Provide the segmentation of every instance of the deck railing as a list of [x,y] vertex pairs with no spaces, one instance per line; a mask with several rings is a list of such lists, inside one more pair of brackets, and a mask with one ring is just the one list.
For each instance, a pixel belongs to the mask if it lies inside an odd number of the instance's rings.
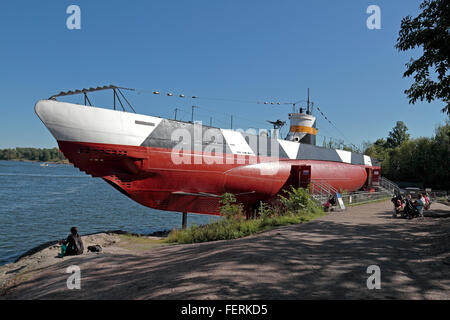
[[340,193],[344,203],[346,206],[358,204],[369,203],[374,201],[378,201],[391,198],[395,191],[391,191],[396,188],[399,190],[398,186],[392,182],[384,184],[390,188],[384,188],[378,191],[373,192],[363,191],[359,191],[347,193],[345,192],[341,192],[327,183],[323,181],[319,180],[312,180],[310,184],[310,191],[314,199],[321,204],[325,203],[330,197],[336,195],[334,194]]
[[380,187],[381,187],[392,193],[392,195],[398,194],[400,193],[400,189],[398,185],[384,177],[380,177],[379,179]]
[[338,191],[338,190],[327,183],[323,181],[318,179],[315,179],[310,181],[310,191],[314,199],[321,203],[326,202],[329,198],[339,192]]

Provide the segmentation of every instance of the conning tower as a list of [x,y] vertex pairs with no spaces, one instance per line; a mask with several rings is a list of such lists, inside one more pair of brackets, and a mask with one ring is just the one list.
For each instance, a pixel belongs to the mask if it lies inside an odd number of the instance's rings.
[[288,134],[286,140],[315,145],[316,143],[316,136],[318,131],[316,127],[316,118],[311,113],[309,95],[309,88],[308,90],[308,94],[307,109],[305,113],[301,107],[298,112],[296,112],[294,103],[294,112],[289,114],[290,125],[290,129]]

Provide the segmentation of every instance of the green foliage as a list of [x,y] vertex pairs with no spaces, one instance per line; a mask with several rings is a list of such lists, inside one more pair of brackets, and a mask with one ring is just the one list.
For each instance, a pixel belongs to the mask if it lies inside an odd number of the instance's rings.
[[391,180],[417,183],[421,184],[425,187],[448,190],[450,189],[450,124],[448,120],[444,125],[439,125],[436,129],[434,137],[430,138],[423,137],[415,139],[407,140],[403,139],[400,145],[393,147],[387,143],[383,143],[384,139],[379,139],[373,144],[367,147],[365,154],[378,159],[381,163],[381,170],[383,175]]
[[308,195],[300,189],[296,189],[291,186],[291,191],[286,191],[287,195],[287,198],[280,194],[280,202],[285,206],[286,210],[286,212],[291,212],[298,213],[303,212],[303,211],[307,206],[306,202],[307,200]]
[[441,99],[444,103],[444,107],[441,111],[450,114],[450,77],[448,70],[450,63],[450,35],[449,31],[450,27],[450,2],[447,0],[426,0],[419,6],[422,11],[415,19],[410,16],[402,18],[401,27],[397,41],[396,48],[400,51],[414,50],[421,47],[423,49],[423,53],[421,57],[417,59],[412,59],[406,65],[407,68],[403,76],[406,77],[414,76],[414,83],[405,92],[413,105],[419,98],[422,102],[425,99],[430,102],[436,99]]
[[211,223],[207,225],[198,226],[194,225],[184,230],[172,230],[168,237],[167,241],[171,243],[175,242],[180,243],[195,243],[213,241],[235,239],[255,233],[259,230],[259,220],[231,221],[225,219],[221,221]]
[[0,149],[0,160],[25,160],[47,162],[54,162],[63,161],[65,158],[63,154],[56,148],[48,149],[26,148],[16,148],[12,149]]
[[[278,206],[272,206],[261,201],[258,212],[259,219],[243,219],[243,214],[242,205],[237,204],[234,195],[230,194],[223,194],[221,201],[221,208],[220,212],[225,215],[225,219],[201,226],[194,225],[184,230],[172,230],[168,237],[167,242],[172,243],[193,243],[211,241],[236,239],[250,235],[270,228],[309,221],[323,214],[322,208],[314,202],[306,191],[292,188],[282,200],[291,208],[295,209],[295,211],[290,211],[285,204],[282,209]],[[291,200],[289,198],[291,194],[295,198]]]
[[267,203],[260,201],[260,204],[258,210],[258,214],[261,220],[266,220],[270,219],[275,212],[274,211],[272,207]]
[[292,214],[301,215],[311,211],[315,210],[317,206],[309,193],[309,191],[301,188],[296,189],[291,186],[291,190],[285,190],[286,196],[280,195],[279,197],[281,202],[285,209],[284,214]]
[[385,146],[388,148],[395,148],[399,146],[403,143],[409,140],[410,136],[407,132],[408,130],[407,126],[401,121],[397,121],[396,126],[389,133]]
[[244,218],[244,212],[242,204],[238,204],[234,195],[230,193],[227,193],[223,194],[220,201],[218,202],[221,204],[220,209],[220,214],[226,218],[228,220],[240,220]]

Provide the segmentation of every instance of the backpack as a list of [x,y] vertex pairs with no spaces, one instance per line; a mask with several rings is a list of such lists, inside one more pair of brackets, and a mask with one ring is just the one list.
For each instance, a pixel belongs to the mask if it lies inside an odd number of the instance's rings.
[[91,246],[88,246],[88,253],[89,251],[92,252],[102,252],[102,247],[99,245],[95,245]]

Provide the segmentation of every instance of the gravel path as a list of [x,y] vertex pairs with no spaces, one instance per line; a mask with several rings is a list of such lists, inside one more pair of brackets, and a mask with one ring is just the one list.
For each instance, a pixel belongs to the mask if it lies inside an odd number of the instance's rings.
[[[335,212],[309,223],[280,228],[237,240],[188,245],[160,246],[148,248],[122,244],[106,248],[104,253],[72,257],[28,274],[19,285],[11,288],[0,299],[450,299],[450,218],[429,218],[411,221],[391,218],[392,206],[390,201],[349,208],[344,212]],[[81,290],[68,290],[66,286],[66,267],[77,264],[81,269]],[[366,272],[369,265],[378,265],[381,270],[381,290],[367,290],[366,281],[369,276]],[[432,209],[437,213],[450,213],[450,207],[435,202]]]

